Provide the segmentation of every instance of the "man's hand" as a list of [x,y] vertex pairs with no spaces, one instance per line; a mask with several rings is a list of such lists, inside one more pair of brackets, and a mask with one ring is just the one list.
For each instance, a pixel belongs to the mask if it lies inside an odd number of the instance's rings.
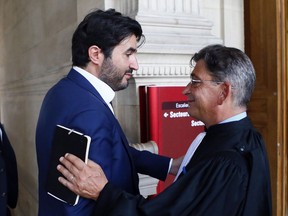
[[63,174],[65,178],[61,177],[60,176],[58,180],[65,186],[75,193],[83,197],[96,200],[104,187],[108,182],[108,181],[101,167],[90,159],[86,165],[80,158],[68,153],[65,156],[60,158],[60,162],[63,163],[57,166],[57,170]]
[[176,176],[181,164],[183,160],[184,156],[178,158],[174,158],[172,164],[171,168],[169,172],[169,174],[175,175]]

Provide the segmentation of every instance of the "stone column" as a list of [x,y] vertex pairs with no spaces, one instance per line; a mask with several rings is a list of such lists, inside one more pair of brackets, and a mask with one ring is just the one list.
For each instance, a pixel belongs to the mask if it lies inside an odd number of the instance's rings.
[[[222,43],[222,41],[211,34],[212,26],[212,22],[199,15],[199,0],[142,0],[138,2],[138,10],[136,18],[141,24],[146,38],[146,42],[143,47],[139,50],[140,56],[139,62],[140,64],[140,70],[137,71],[138,80],[140,85],[142,79],[145,84],[146,82],[144,77],[150,77],[150,83],[153,76],[153,82],[159,85],[167,83],[171,85],[185,85],[188,81],[187,77],[189,76],[191,70],[189,66],[189,61],[193,53],[194,53],[207,44],[216,43]],[[171,77],[175,78],[172,82]]]

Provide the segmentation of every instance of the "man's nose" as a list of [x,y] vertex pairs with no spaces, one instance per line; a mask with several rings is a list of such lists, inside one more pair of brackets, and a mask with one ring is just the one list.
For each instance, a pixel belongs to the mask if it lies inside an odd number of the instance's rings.
[[135,55],[132,56],[134,57],[131,56],[130,68],[134,70],[138,70],[139,68],[138,61]]
[[183,95],[187,95],[191,93],[191,83],[189,82],[186,86],[182,92]]

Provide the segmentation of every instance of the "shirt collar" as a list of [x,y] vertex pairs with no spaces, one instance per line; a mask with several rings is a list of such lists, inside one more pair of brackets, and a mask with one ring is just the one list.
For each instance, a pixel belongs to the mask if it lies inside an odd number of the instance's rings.
[[243,113],[238,114],[227,119],[219,123],[219,124],[231,122],[236,121],[238,121],[246,117],[247,117],[247,113],[245,112],[241,112]]
[[115,95],[115,93],[112,88],[102,81],[95,76],[83,69],[79,67],[75,66],[73,66],[73,69],[80,73],[83,76],[87,79],[98,92],[113,112],[113,110],[111,104],[110,104],[113,99],[114,99]]

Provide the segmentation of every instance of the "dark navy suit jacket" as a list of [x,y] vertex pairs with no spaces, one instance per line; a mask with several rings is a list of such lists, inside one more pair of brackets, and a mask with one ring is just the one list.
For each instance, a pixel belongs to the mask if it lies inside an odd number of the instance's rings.
[[3,125],[0,122],[0,128],[2,131],[2,143],[0,140],[0,215],[3,216],[9,215],[9,209],[6,207],[8,206],[11,208],[15,208],[17,203],[18,197],[18,176],[16,156],[4,129]]
[[90,136],[92,140],[89,153],[89,159],[99,163],[103,169],[109,181],[115,185],[133,194],[139,194],[137,172],[145,174],[164,180],[167,174],[170,158],[160,156],[144,151],[139,151],[129,146],[126,138],[117,120],[105,102],[96,90],[83,76],[72,68],[68,75],[50,89],[44,99],[39,116],[36,132],[36,144],[39,178],[39,216],[75,215],[79,216],[84,215],[86,216],[91,214],[95,201],[85,199],[81,198],[78,204],[72,207],[57,200],[46,194],[45,187],[52,139],[56,124],[60,124],[79,131]]

